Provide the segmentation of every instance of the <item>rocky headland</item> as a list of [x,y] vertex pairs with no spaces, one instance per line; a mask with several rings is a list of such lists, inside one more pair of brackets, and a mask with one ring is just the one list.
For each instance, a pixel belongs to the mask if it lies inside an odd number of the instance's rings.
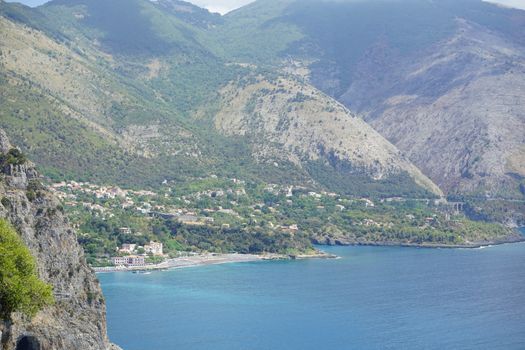
[[[21,349],[69,349],[96,350],[119,349],[109,342],[106,331],[106,315],[105,303],[99,283],[94,274],[86,262],[82,248],[78,244],[75,232],[69,225],[59,201],[50,194],[40,181],[39,176],[31,162],[21,158],[18,162],[5,162],[0,165],[0,218],[7,220],[18,232],[36,260],[39,277],[44,281],[52,285],[55,301],[54,305],[44,308],[32,320],[16,313],[9,327],[5,324],[0,326],[4,346],[2,350]],[[0,154],[4,155],[13,149],[4,132],[0,129]]]

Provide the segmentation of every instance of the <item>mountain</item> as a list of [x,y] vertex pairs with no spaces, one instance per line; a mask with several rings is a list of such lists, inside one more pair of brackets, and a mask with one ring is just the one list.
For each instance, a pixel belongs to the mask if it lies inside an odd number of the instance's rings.
[[[186,183],[203,176],[235,177],[263,183],[306,184],[347,194],[383,196],[426,196],[425,191],[467,201],[473,217],[495,218],[503,206],[518,214],[524,205],[522,84],[524,12],[476,0],[448,1],[387,0],[359,1],[257,1],[221,17],[183,1],[114,0],[110,1],[56,0],[34,9],[19,5],[2,3],[2,87],[2,125],[28,154],[38,160],[45,174],[57,180],[67,178],[138,187],[156,187],[166,179]],[[322,113],[324,123],[312,123],[312,113]],[[285,109],[284,100],[303,113]],[[303,90],[317,96],[303,101]],[[280,78],[288,89],[274,88]],[[337,106],[323,110],[322,104]]]
[[[65,218],[61,204],[40,182],[40,178],[32,163],[22,158],[10,163],[3,157],[0,166],[0,195],[1,199],[0,218],[5,219],[13,225],[36,259],[39,277],[53,286],[55,304],[40,311],[31,321],[18,314],[13,315],[13,323],[9,330],[0,328],[4,340],[10,332],[10,346],[15,347],[15,342],[37,344],[46,349],[118,349],[109,343],[106,333],[105,306],[103,295],[98,282],[92,270],[87,266],[83,251],[77,242],[76,235]],[[13,149],[3,130],[0,130],[0,155],[4,155]]]
[[[20,1],[15,1],[21,3],[25,5],[33,7],[41,5],[47,2],[47,0],[24,0]],[[10,2],[15,2],[13,1],[7,1]]]
[[[364,188],[375,188],[371,192],[379,192],[386,196],[394,194],[387,187],[393,186],[397,189],[404,188],[408,193],[413,182],[435,194],[441,194],[441,190],[430,181],[395,148],[366,123],[352,114],[343,106],[311,86],[302,84],[301,81],[285,76],[279,76],[272,79],[257,77],[231,84],[221,91],[222,100],[215,118],[216,127],[224,134],[244,136],[248,138],[253,146],[253,157],[261,161],[270,163],[280,159],[305,168],[314,179],[341,193],[367,194]],[[327,169],[338,170],[329,173]]]
[[[522,165],[525,158],[525,98],[523,94],[525,73],[525,47],[513,44],[503,37],[468,22],[462,22],[456,34],[426,51],[425,58],[420,58],[417,63],[407,65],[402,70],[402,78],[391,80],[382,86],[395,86],[380,94],[380,102],[367,113],[367,118],[374,127],[402,150],[448,193],[520,199],[524,196],[519,187],[525,178],[525,173]],[[480,48],[479,41],[487,44]]]
[[[266,145],[264,138],[241,135],[228,129],[227,123],[217,124],[217,114],[225,111],[227,101],[220,91],[240,81],[248,81],[254,77],[273,85],[275,70],[249,65],[239,65],[220,54],[223,44],[216,36],[225,19],[185,2],[164,0],[153,2],[143,0],[111,1],[56,0],[36,9],[5,3],[1,5],[3,33],[1,62],[4,85],[1,124],[22,149],[39,161],[46,174],[56,179],[65,177],[135,186],[158,186],[165,178],[184,182],[208,174],[249,179],[255,181],[300,184],[310,183],[316,186],[369,195],[441,195],[440,190],[402,155],[398,150],[364,123],[356,119],[329,97],[319,92],[305,80],[283,77],[290,85],[285,95],[272,88],[264,104],[271,104],[271,99],[301,95],[301,89],[315,94],[312,111],[321,111],[321,104],[337,106],[326,109],[323,116],[328,124],[339,117],[347,127],[338,131],[338,136],[347,141],[339,147],[320,123],[315,126],[301,123],[294,132],[298,135],[310,133],[315,127],[319,136],[302,143],[293,156],[283,158],[278,152],[272,152],[264,159],[252,156]],[[372,190],[356,186],[348,175],[359,176],[359,183],[369,183]],[[236,86],[242,95],[249,96],[251,85],[245,83]],[[269,128],[275,115],[258,120]],[[287,113],[282,107],[270,113]],[[253,111],[244,117],[257,118]],[[278,138],[283,143],[284,134]]]
[[364,1],[260,1],[228,14],[221,29],[227,49],[223,51],[232,60],[277,66],[307,77],[311,83],[359,115],[396,146],[418,167],[449,195],[523,200],[524,173],[521,165],[524,154],[525,119],[523,85],[525,12],[475,0],[451,1],[382,0]]

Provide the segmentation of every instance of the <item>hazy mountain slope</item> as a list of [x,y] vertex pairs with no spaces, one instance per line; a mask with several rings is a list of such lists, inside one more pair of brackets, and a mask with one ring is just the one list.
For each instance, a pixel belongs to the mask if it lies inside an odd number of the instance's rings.
[[[19,145],[33,155],[49,174],[59,174],[84,178],[112,179],[125,178],[133,174],[152,174],[143,165],[150,163],[151,154],[159,150],[156,144],[161,143],[163,135],[155,131],[160,120],[167,119],[167,115],[158,101],[152,109],[147,97],[154,92],[140,87],[140,81],[130,87],[124,80],[97,62],[97,57],[77,54],[66,46],[51,39],[40,32],[0,17],[1,35],[0,48],[2,52],[0,62],[2,83],[0,93],[3,102],[0,109],[0,125],[8,131]],[[186,139],[191,138],[191,133],[183,133],[175,125],[168,129],[172,140],[171,147],[160,147],[166,151],[173,151]],[[184,134],[183,138],[176,138],[177,134]]]
[[[477,0],[448,1],[385,0],[365,1],[288,1],[283,3],[259,1],[227,15],[221,34],[229,38],[227,54],[233,59],[275,65],[308,78],[317,87],[362,116],[408,156],[427,175],[450,194],[456,193],[510,197],[521,197],[524,178],[516,163],[522,156],[524,144],[522,75],[525,41],[525,11],[504,8]],[[251,47],[250,36],[273,38],[271,44],[259,49],[252,59],[245,54]],[[242,35],[238,33],[237,23],[252,22]]]
[[201,8],[186,1],[172,0],[158,0],[153,2],[162,10],[167,11],[184,21],[198,27],[207,28],[212,28],[223,23],[223,19],[221,15],[216,13],[210,13],[208,10]]
[[283,53],[289,49],[288,44],[301,40],[304,36],[299,27],[286,21],[280,20],[294,0],[266,0],[264,1],[256,1],[230,13],[224,16],[224,23],[211,33],[221,45],[216,48],[217,54],[230,60],[240,62],[249,62],[266,65],[278,63]]
[[[525,179],[525,173],[519,164],[524,157],[525,127],[525,49],[478,26],[463,21],[456,35],[428,50],[423,54],[406,63],[398,62],[398,73],[385,80],[381,84],[384,90],[374,96],[380,103],[363,105],[373,126],[402,150],[446,191],[503,197],[520,197],[519,181]],[[351,100],[356,97],[353,92],[362,89],[362,85],[370,85],[369,81],[362,80],[356,83],[344,98]],[[364,67],[364,72],[373,71],[375,67]]]
[[[293,132],[298,151],[283,158],[281,152],[268,152],[262,159],[260,150],[267,148],[266,139],[245,136],[238,138],[225,122],[218,133],[214,125],[215,115],[226,111],[253,118],[259,111],[246,109],[241,100],[234,111],[225,106],[226,99],[216,93],[231,81],[247,81],[261,70],[257,67],[232,64],[214,54],[221,43],[210,32],[221,23],[217,17],[186,3],[166,0],[155,2],[136,0],[127,2],[115,1],[55,0],[37,10],[2,3],[0,22],[4,28],[2,44],[2,74],[5,79],[3,93],[6,103],[2,106],[0,123],[29,154],[41,159],[47,174],[136,185],[158,185],[165,178],[183,181],[207,174],[241,177],[258,181],[304,183],[314,181],[342,192],[376,195],[426,195],[416,183],[436,194],[440,191],[391,145],[359,119],[351,118],[351,133],[335,133],[338,124],[319,125],[316,136],[300,138],[310,133],[312,120],[297,125]],[[267,98],[281,101],[280,110],[284,113],[291,98],[302,95],[302,89],[316,96],[315,104],[300,100],[295,101],[296,108],[305,109],[300,118],[310,119],[318,112],[331,121],[349,113],[329,98],[301,81],[286,80],[292,89],[287,92],[267,91]],[[272,142],[284,142],[291,134],[275,129]],[[126,15],[125,20],[115,20],[122,9]],[[260,83],[273,85],[272,78],[265,78]],[[272,128],[272,117],[261,122]],[[252,136],[261,131],[253,129]],[[322,112],[325,104],[329,111]]]
[[132,88],[145,99],[140,103],[151,101],[155,113],[146,110],[139,118],[144,119],[155,114],[164,102],[169,104],[170,118],[188,113],[215,91],[219,84],[235,73],[221,62],[209,49],[219,44],[211,39],[205,29],[220,22],[216,15],[185,2],[166,0],[154,2],[146,0],[116,1],[55,0],[35,9],[11,4],[1,4],[0,11],[5,17],[39,30],[60,43],[69,46],[77,53],[91,55],[97,66],[118,76],[128,89]]
[[[188,25],[177,17],[171,15],[170,11],[162,10],[154,2],[141,0],[114,0],[110,1],[96,0],[54,0],[37,9],[41,13],[46,16],[45,27],[70,37],[80,34],[107,51],[119,55],[134,55],[144,57],[155,55],[165,55],[176,49],[180,50],[191,47],[199,47],[196,37],[196,28]],[[163,4],[168,2],[163,0]]]
[[[397,176],[401,177],[399,187],[407,186],[405,173],[422,186],[434,193],[440,195],[441,191],[413,165],[403,157],[399,151],[363,121],[353,115],[341,105],[314,88],[299,81],[283,77],[268,80],[258,76],[255,80],[243,81],[237,84],[231,84],[222,91],[222,108],[217,114],[215,121],[217,128],[227,135],[243,135],[251,139],[254,145],[254,156],[261,161],[269,162],[281,158],[307,168],[312,163],[320,163],[333,168],[344,174],[349,182],[357,182],[356,177],[365,175],[371,184]],[[402,189],[390,188],[391,194]]]
[[[286,178],[303,181],[304,175],[285,176],[286,169],[272,169],[268,172],[252,162],[247,148],[242,141],[221,137],[208,122],[190,121],[191,111],[199,109],[203,101],[212,97],[209,91],[227,81],[227,73],[238,68],[225,67],[208,55],[196,53],[144,59],[114,56],[81,38],[77,41],[60,41],[24,24],[0,16],[1,36],[0,76],[2,80],[1,87],[0,126],[6,129],[21,148],[33,157],[46,173],[58,179],[65,177],[74,179],[123,184],[129,186],[158,185],[165,179],[189,180],[196,176],[215,174],[226,176],[242,175],[248,178],[265,177],[268,182]],[[18,10],[33,11],[15,6]]]

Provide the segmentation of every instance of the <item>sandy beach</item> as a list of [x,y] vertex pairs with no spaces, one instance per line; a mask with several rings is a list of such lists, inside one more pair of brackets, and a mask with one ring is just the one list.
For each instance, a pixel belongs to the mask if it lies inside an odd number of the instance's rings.
[[320,251],[314,254],[309,254],[293,256],[278,254],[266,254],[262,255],[246,254],[202,254],[191,256],[168,259],[161,263],[142,266],[135,266],[131,267],[121,266],[95,267],[93,269],[96,273],[109,272],[145,271],[152,270],[157,270],[170,269],[185,268],[208,265],[213,265],[231,263],[237,263],[270,260],[310,259],[313,258],[334,258],[336,257]]
[[183,257],[168,259],[161,263],[142,266],[132,266],[134,267],[119,266],[97,267],[93,268],[95,272],[115,272],[155,270],[184,268],[207,265],[211,265],[229,263],[237,263],[264,260],[264,256],[249,254],[201,254],[203,255],[198,255]]

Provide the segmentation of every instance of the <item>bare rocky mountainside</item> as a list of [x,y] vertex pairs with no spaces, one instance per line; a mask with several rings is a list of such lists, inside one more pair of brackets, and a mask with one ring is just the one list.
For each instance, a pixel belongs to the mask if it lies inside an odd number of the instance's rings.
[[[525,101],[524,86],[525,48],[523,37],[516,34],[525,31],[525,11],[501,8],[490,4],[473,1],[443,2],[439,4],[428,4],[406,1],[398,4],[413,4],[413,11],[421,10],[423,19],[435,12],[434,18],[428,18],[427,24],[413,21],[414,38],[399,28],[388,34],[379,32],[360,42],[361,47],[343,62],[332,61],[312,66],[312,82],[360,115],[381,134],[395,145],[448,195],[466,195],[476,197],[523,199],[522,183],[525,177],[522,166],[525,146]],[[390,15],[379,9],[369,10],[379,16],[386,16],[394,23],[403,19],[394,6]],[[353,35],[352,27],[340,27],[342,34]]]
[[[99,284],[92,270],[87,266],[82,248],[78,244],[75,232],[69,225],[59,201],[50,194],[40,183],[40,177],[31,162],[26,161],[20,165],[4,164],[0,170],[0,217],[4,218],[14,226],[36,259],[39,277],[52,285],[55,298],[55,304],[44,309],[31,320],[19,315],[14,315],[13,324],[10,331],[11,347],[15,347],[16,343],[28,339],[39,344],[41,349],[85,349],[102,350],[119,348],[110,344],[106,335],[105,304]],[[3,130],[0,129],[0,153],[5,154],[12,148]],[[0,329],[6,337],[6,330]]]
[[[524,165],[525,155],[525,48],[483,27],[463,20],[458,20],[457,32],[449,38],[407,59],[388,62],[397,68],[388,72],[383,62],[374,59],[389,54],[376,47],[361,63],[359,76],[341,97],[342,101],[364,115],[374,128],[396,145],[426,174],[448,193],[467,193],[472,195],[511,198],[524,198],[519,189],[520,182],[525,176]],[[381,75],[382,81],[368,78]],[[364,90],[370,93],[366,96],[362,95]]]

